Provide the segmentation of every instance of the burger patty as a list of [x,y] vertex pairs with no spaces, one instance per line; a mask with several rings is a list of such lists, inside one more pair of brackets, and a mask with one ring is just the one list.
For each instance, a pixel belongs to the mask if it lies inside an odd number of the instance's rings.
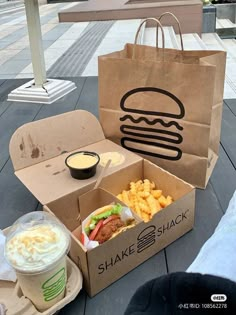
[[96,236],[94,240],[98,241],[100,244],[106,241],[111,237],[113,233],[117,231],[119,228],[124,226],[124,223],[120,220],[122,219],[117,218],[109,222],[105,225],[101,227]]

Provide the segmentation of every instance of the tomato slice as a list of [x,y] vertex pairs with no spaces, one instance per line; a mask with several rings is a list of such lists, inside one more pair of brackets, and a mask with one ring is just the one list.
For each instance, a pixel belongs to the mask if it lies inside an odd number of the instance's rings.
[[97,224],[95,228],[91,233],[89,236],[90,241],[91,240],[94,240],[99,230],[103,225],[104,220],[100,220]]
[[104,220],[103,225],[104,225],[113,220],[118,219],[121,217],[118,215],[112,215],[110,216]]
[[85,240],[84,234],[82,233],[81,232],[80,238],[80,242],[84,245],[85,244],[84,240]]

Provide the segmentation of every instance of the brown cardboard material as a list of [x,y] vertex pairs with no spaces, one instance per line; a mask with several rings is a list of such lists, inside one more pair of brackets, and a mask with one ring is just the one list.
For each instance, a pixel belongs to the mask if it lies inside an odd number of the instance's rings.
[[[148,223],[140,222],[134,227],[121,234],[92,250],[87,251],[81,243],[73,236],[72,249],[70,253],[71,258],[80,265],[84,276],[84,280],[85,288],[89,295],[93,296],[149,258],[193,228],[194,220],[195,188],[146,160],[142,160],[137,162],[110,175],[105,177],[100,186],[107,190],[92,190],[83,195],[79,199],[80,211],[82,220],[87,217],[90,213],[100,207],[113,202],[117,202],[115,195],[122,190],[127,188],[130,181],[147,178],[155,182],[158,188],[162,189],[164,195],[169,194],[173,196],[175,202],[159,212]],[[44,209],[53,213],[62,220],[69,230],[73,231],[77,225],[73,223],[76,219],[67,220],[65,214],[65,204],[76,217],[76,212],[78,208],[76,201],[79,194],[79,190],[52,202],[44,206]],[[149,238],[144,237],[149,234]]]
[[[104,206],[114,203],[118,203],[122,205],[122,206],[126,206],[126,204],[121,201],[112,194],[105,190],[100,188],[89,191],[90,192],[86,193],[79,197],[81,220],[82,221],[88,217],[93,211]],[[137,222],[143,221],[134,213],[133,214]]]
[[93,187],[103,168],[98,164],[96,175],[90,179],[84,180],[79,180],[73,179],[70,175],[69,170],[66,166],[64,161],[69,154],[81,150],[94,151],[99,154],[109,151],[116,151],[126,156],[124,163],[115,167],[109,167],[106,174],[111,174],[122,168],[142,159],[135,154],[129,152],[113,142],[106,140],[98,120],[89,112],[81,110],[71,112],[29,123],[24,125],[16,130],[11,139],[9,149],[16,175],[43,205],[57,199],[79,189],[83,193],[87,191]]
[[[16,175],[28,188],[44,206],[45,210],[54,214],[63,222],[70,231],[79,229],[80,221],[88,215],[88,211],[96,210],[102,204],[117,200],[115,196],[124,189],[127,189],[130,181],[147,178],[155,182],[158,188],[163,190],[163,195],[172,195],[175,202],[155,215],[148,223],[140,222],[134,227],[92,250],[88,252],[81,243],[72,235],[70,257],[82,269],[85,287],[89,295],[93,296],[187,232],[193,227],[194,217],[195,191],[194,187],[150,162],[106,139],[99,123],[93,115],[85,111],[78,110],[27,124],[19,128],[14,134],[10,142],[10,153]],[[98,166],[96,176],[89,179],[80,181],[72,178],[64,163],[65,159],[70,153],[80,150],[87,150],[99,153],[114,151],[121,153],[126,157],[123,164],[113,167],[109,167],[100,185],[102,189],[92,190],[102,170],[102,166]],[[148,233],[150,237],[146,243],[144,235]],[[90,201],[89,208],[86,203],[86,199]]]

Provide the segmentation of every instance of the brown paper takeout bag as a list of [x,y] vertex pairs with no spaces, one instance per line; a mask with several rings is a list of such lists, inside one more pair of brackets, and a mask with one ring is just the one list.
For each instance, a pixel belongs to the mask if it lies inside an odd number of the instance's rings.
[[[205,188],[218,158],[222,111],[223,95],[226,55],[225,51],[188,51],[164,48],[164,36],[162,36],[163,48],[153,47],[136,44],[139,31],[145,20],[141,24],[137,32],[134,44],[126,44],[123,50],[100,56],[98,61],[99,79],[99,102],[100,120],[106,137],[128,149],[139,154],[172,173],[199,188]],[[162,26],[158,20],[150,18],[158,23],[163,33]]]

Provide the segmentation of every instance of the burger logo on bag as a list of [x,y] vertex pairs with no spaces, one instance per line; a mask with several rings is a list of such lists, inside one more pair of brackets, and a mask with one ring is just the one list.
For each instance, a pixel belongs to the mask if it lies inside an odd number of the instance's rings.
[[[183,127],[175,120],[184,118],[185,112],[183,103],[173,94],[163,89],[151,87],[141,87],[129,91],[123,96],[120,102],[121,109],[128,114],[120,118],[120,121],[127,123],[121,125],[120,130],[125,135],[121,139],[121,145],[128,150],[138,153],[156,157],[169,160],[179,160],[182,156],[182,151],[178,146],[183,140],[181,133],[183,131]],[[168,104],[168,108],[172,107],[170,112],[158,111],[158,104],[165,105],[164,106]],[[152,103],[155,99],[159,100],[157,104]],[[134,118],[132,114],[136,114],[140,117]],[[168,117],[168,122],[161,118]],[[142,106],[140,107],[139,103],[142,98]],[[174,118],[170,122],[169,118]],[[171,131],[167,129],[171,127]]]

